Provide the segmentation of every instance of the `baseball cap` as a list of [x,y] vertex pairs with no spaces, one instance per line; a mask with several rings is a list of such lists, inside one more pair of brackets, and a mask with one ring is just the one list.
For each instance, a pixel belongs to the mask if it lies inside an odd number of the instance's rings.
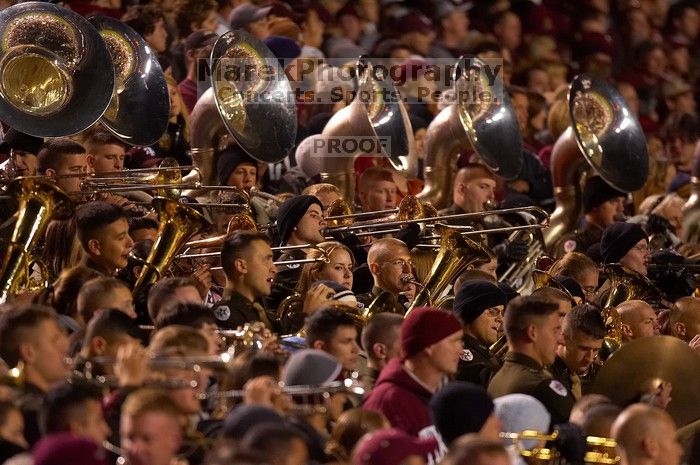
[[237,29],[245,27],[249,23],[262,19],[268,15],[272,9],[271,5],[267,7],[262,7],[247,3],[249,4],[243,4],[238,6],[232,10],[229,16],[229,24],[232,29]]

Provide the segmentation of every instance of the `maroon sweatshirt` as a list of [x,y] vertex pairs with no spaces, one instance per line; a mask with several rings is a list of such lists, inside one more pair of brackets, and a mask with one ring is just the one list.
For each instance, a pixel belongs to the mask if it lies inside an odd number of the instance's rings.
[[432,426],[428,402],[433,395],[426,388],[418,383],[408,372],[399,358],[393,358],[381,372],[373,390],[369,394],[363,405],[364,409],[380,412],[388,418],[392,426],[414,436],[418,436],[422,429]]

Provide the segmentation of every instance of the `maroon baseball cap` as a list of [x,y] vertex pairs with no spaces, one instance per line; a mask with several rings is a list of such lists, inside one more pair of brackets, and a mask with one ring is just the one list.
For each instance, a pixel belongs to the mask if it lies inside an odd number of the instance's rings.
[[407,458],[414,455],[426,457],[438,448],[438,441],[434,438],[419,438],[411,436],[400,430],[392,428],[390,429],[378,430],[364,437],[358,445],[353,456],[353,465],[399,465]]
[[399,25],[403,33],[416,32],[426,34],[430,34],[434,32],[433,25],[429,18],[417,11],[412,11],[407,14],[397,19],[396,23]]

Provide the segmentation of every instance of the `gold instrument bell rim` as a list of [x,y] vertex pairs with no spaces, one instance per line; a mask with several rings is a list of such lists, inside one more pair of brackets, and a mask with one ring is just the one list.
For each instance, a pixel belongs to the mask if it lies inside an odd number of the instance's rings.
[[[72,97],[73,89],[73,80],[69,69],[58,55],[49,50],[33,45],[21,45],[12,48],[0,58],[0,94],[7,102],[18,110],[31,115],[40,116],[52,115],[65,107]],[[54,75],[51,81],[56,82],[50,95],[58,96],[41,105],[28,103],[27,94],[29,90],[24,83],[20,84],[19,92],[10,88],[16,83],[9,82],[12,77],[21,78],[27,72],[31,72],[30,67],[39,67]],[[20,72],[24,68],[24,72]]]
[[[5,73],[18,51],[10,52],[17,47],[33,46],[44,51],[37,53],[47,69],[56,74],[51,78],[59,81],[54,102],[45,109],[27,108],[26,99],[14,97],[14,102],[7,98],[9,79],[22,80],[22,76],[2,76],[4,92],[0,101],[0,119],[17,130],[36,137],[63,137],[78,133],[96,123],[108,107],[114,86],[114,74],[109,53],[104,42],[96,29],[83,17],[72,11],[54,4],[34,1],[14,5],[0,11],[0,35],[2,42],[0,53],[0,62],[5,59]],[[41,84],[41,75],[36,84],[29,83],[35,90],[34,98],[42,99],[47,92]],[[67,77],[58,70],[61,64],[67,72]]]

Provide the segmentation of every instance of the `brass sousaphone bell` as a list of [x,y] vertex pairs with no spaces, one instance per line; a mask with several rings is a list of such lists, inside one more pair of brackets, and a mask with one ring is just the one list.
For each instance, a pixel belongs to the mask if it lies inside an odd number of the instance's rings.
[[115,76],[115,84],[110,104],[101,119],[102,124],[119,139],[128,144],[146,146],[156,143],[166,131],[170,114],[169,94],[164,74],[154,53],[134,30],[124,23],[113,18],[102,16],[93,16],[88,20],[99,32],[106,44],[112,58]]
[[516,117],[509,96],[498,76],[492,84],[488,82],[486,73],[487,63],[475,57],[461,57],[456,64],[453,76],[455,100],[435,117],[427,129],[425,144],[425,187],[419,195],[420,200],[428,201],[438,208],[447,207],[450,201],[454,175],[454,166],[457,156],[471,145],[484,163],[492,172],[505,179],[513,179],[519,174],[523,161],[521,137]]
[[[322,135],[326,140],[340,141],[339,148],[331,153],[320,155],[319,165],[322,182],[332,183],[340,189],[342,197],[351,201],[354,197],[355,183],[354,158],[361,153],[388,159],[394,168],[414,178],[417,171],[417,158],[410,120],[398,92],[389,77],[382,68],[373,66],[369,59],[363,56],[358,59],[356,68],[357,76],[356,94],[354,100],[346,107],[335,113],[325,126]],[[371,147],[372,153],[360,152],[360,144],[345,144],[352,141],[372,141]],[[401,157],[408,157],[407,167],[404,171]]]
[[645,137],[640,125],[620,93],[610,84],[600,78],[584,74],[575,77],[570,86],[568,97],[570,125],[561,135],[554,145],[551,162],[556,208],[551,218],[551,226],[545,233],[545,245],[552,251],[565,233],[574,229],[582,206],[581,201],[580,184],[587,166],[599,175],[610,185],[623,192],[630,192],[640,189],[646,181],[649,169],[649,160]]
[[[273,163],[284,159],[294,147],[297,129],[296,106],[293,92],[282,67],[273,53],[264,43],[241,29],[221,35],[214,45],[211,57],[211,85],[198,100],[191,114],[191,152],[194,164],[198,169],[186,175],[182,182],[198,182],[205,185],[217,184],[215,153],[229,145],[231,138],[252,157],[262,162]],[[196,190],[185,195],[196,196]]]
[[109,52],[104,42],[95,28],[81,16],[71,11],[52,4],[40,2],[27,2],[15,5],[0,11],[0,119],[19,131],[38,137],[58,137],[77,133],[94,124],[103,114],[109,105],[114,85],[114,73]]

